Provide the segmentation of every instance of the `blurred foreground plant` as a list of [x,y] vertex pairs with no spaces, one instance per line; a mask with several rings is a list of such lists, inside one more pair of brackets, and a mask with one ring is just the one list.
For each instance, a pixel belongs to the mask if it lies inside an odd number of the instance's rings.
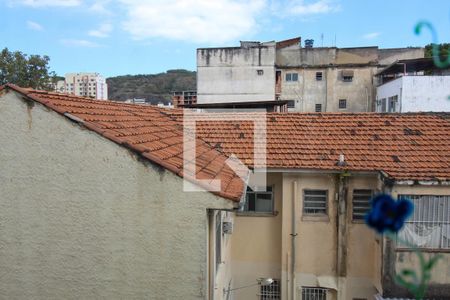
[[402,269],[400,273],[395,275],[395,279],[396,283],[408,289],[414,295],[417,300],[422,299],[425,295],[428,283],[431,278],[431,272],[433,267],[441,256],[436,255],[427,260],[419,249],[414,245],[398,238],[397,234],[403,226],[405,222],[411,215],[414,209],[413,204],[409,199],[403,199],[395,200],[389,195],[385,194],[381,194],[374,197],[371,202],[371,209],[366,216],[365,220],[368,226],[374,229],[380,234],[384,234],[388,237],[411,248],[418,257],[420,264],[420,273],[411,268]]

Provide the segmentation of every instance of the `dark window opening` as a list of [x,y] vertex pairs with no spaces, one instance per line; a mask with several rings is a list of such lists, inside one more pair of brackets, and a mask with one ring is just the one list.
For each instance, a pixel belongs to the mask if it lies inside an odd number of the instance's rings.
[[347,103],[346,101],[348,100],[344,99],[340,99],[339,102],[339,109],[346,109],[347,107]]
[[321,112],[322,110],[322,104],[316,104],[315,107],[315,112]]
[[321,81],[322,79],[322,72],[316,72],[316,79],[317,81]]
[[288,100],[287,105],[288,108],[295,108],[295,100]]
[[247,186],[246,201],[244,208],[244,211],[248,212],[263,213],[273,213],[274,209],[273,189],[272,186],[267,186],[265,191],[255,191],[248,187]]

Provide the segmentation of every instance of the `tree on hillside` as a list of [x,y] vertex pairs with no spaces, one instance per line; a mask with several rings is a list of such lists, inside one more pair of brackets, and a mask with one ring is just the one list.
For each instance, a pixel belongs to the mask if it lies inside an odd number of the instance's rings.
[[57,79],[55,72],[49,72],[48,64],[50,60],[49,56],[32,55],[28,55],[18,51],[12,52],[7,49],[9,48],[4,48],[0,53],[0,85],[8,83],[12,83],[22,87],[29,87],[38,89],[51,90]]
[[[442,57],[440,58],[445,57],[450,54],[449,52],[450,50],[450,43],[440,43],[442,44],[438,44],[439,50],[439,56]],[[432,57],[433,55],[433,45],[436,45],[431,43],[425,46],[425,57]]]

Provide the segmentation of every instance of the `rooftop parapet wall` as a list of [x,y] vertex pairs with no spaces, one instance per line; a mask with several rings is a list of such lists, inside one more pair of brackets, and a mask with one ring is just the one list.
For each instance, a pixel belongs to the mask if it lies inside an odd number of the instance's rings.
[[383,66],[388,65],[398,60],[407,59],[424,58],[424,48],[418,47],[409,47],[407,48],[398,48],[382,49],[378,49],[378,61],[379,65]]
[[290,47],[282,49],[278,49],[276,55],[276,65],[281,68],[286,67],[304,67],[337,66],[341,65],[345,66],[352,65],[386,65],[392,63],[397,60],[403,59],[420,58],[424,57],[424,48],[408,48],[380,49],[375,46],[372,47],[338,48],[333,47],[327,48],[298,48]]
[[197,51],[197,67],[210,67],[237,66],[241,67],[248,66],[274,66],[275,62],[275,45],[262,45],[257,47],[243,48],[236,47],[230,48],[221,48],[199,49]]

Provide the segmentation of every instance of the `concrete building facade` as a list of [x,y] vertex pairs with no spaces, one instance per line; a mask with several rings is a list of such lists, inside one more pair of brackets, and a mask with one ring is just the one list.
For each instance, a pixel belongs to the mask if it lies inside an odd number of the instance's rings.
[[227,48],[202,48],[197,50],[197,76],[198,104],[213,103],[248,102],[286,100],[289,111],[310,112],[365,112],[374,110],[375,89],[376,85],[374,74],[381,68],[400,59],[413,58],[419,58],[424,56],[423,48],[380,49],[376,47],[342,48],[330,47],[301,47],[299,38],[289,40],[268,43],[250,42],[241,42],[241,47]]
[[65,76],[65,80],[59,81],[57,82],[56,89],[57,92],[67,93],[75,95],[80,96],[88,97],[100,100],[108,100],[108,87],[106,81],[104,77],[98,73],[67,73]]
[[275,90],[275,74],[274,70],[275,60],[275,43],[258,43],[260,42],[248,43],[242,42],[241,47],[217,48],[197,49],[197,103],[202,104],[210,103],[260,101],[267,101],[274,100]]

